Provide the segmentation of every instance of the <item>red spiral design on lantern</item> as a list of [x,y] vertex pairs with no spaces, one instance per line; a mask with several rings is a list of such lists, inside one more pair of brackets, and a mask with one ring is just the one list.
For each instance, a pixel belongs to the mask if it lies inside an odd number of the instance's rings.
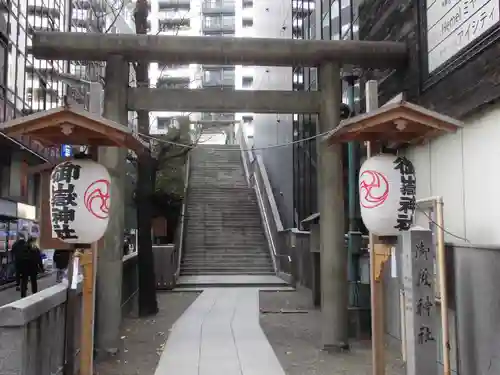
[[360,202],[362,207],[369,209],[377,207],[383,204],[389,196],[389,184],[387,178],[380,172],[372,170],[366,170],[361,174],[359,186]]
[[105,179],[99,179],[90,184],[87,188],[84,194],[84,202],[85,206],[90,213],[95,217],[99,219],[104,219],[108,218],[109,213],[110,193],[110,182]]

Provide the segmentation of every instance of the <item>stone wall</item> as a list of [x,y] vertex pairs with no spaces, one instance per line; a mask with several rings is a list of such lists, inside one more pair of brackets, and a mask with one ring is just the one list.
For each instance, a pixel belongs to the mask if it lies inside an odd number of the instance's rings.
[[[65,284],[58,284],[28,297],[0,307],[0,375],[57,375],[62,374],[64,357],[65,323],[67,289]],[[130,314],[135,315],[137,308],[137,292],[138,288],[137,271],[137,253],[125,256],[123,261],[122,300],[122,307],[124,315]],[[75,310],[77,314],[75,321],[75,357],[79,354],[81,315],[81,304],[82,300],[81,285],[79,285],[77,303]],[[75,361],[77,369],[79,361]]]

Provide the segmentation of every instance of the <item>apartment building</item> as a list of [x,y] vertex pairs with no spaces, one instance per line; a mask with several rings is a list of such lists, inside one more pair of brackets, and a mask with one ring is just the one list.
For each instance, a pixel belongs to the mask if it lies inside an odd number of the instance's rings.
[[[70,32],[77,32],[118,33],[135,33],[135,28],[133,20],[133,14],[135,2],[128,0],[70,0],[69,6],[70,18]],[[69,76],[77,79],[62,79],[67,85],[68,95],[72,97],[75,102],[88,106],[88,87],[87,82],[91,81],[96,82],[104,75],[105,62],[70,61],[68,70]],[[135,82],[134,73],[132,70],[131,75],[131,82]]]
[[[316,133],[316,115],[302,114],[279,115],[255,114],[251,125],[244,128],[248,133],[253,134],[253,142],[256,149],[263,148],[259,151],[263,157],[281,216],[285,226],[299,228],[303,219],[318,211],[317,184],[316,140],[300,142],[296,141],[313,137]],[[337,40],[342,39],[357,39],[358,31],[357,20],[358,8],[362,0],[263,0],[255,2],[254,36],[258,37]],[[254,88],[264,90],[317,90],[316,78],[317,72],[315,68],[294,67],[290,68],[276,67],[255,67]],[[343,82],[343,101],[348,104],[350,95],[354,91],[354,104],[359,103],[359,86],[356,82],[353,88]],[[285,147],[267,147],[279,144],[286,144],[297,142]],[[349,73],[347,66],[344,73]]]
[[[188,36],[224,36],[231,37],[248,36],[253,24],[252,14],[248,12],[252,5],[252,1],[248,0],[153,0],[151,4],[150,22],[152,34],[158,34]],[[252,71],[240,66],[214,65],[202,65],[198,64],[182,65],[162,64],[152,63],[150,69],[150,81],[153,86],[169,88],[204,88],[212,90],[223,90],[248,89],[252,87],[253,78]],[[189,115],[192,122],[201,121],[204,125],[204,135],[200,141],[211,143],[223,143],[226,138],[223,124],[229,124],[239,117],[232,113],[193,113],[157,112],[152,114],[152,124],[151,131],[157,133],[165,133],[170,126],[178,126],[176,117]]]
[[[65,72],[67,65],[62,61],[42,61],[34,58],[30,51],[33,32],[39,30],[52,30],[63,31],[68,29],[67,19],[68,11],[67,3],[61,0],[28,0],[24,2],[1,0],[0,8],[0,121],[5,121],[35,112],[50,109],[59,105],[65,92],[64,85],[55,78],[61,72]],[[37,199],[36,189],[37,183],[36,178],[27,174],[29,166],[53,159],[58,156],[59,150],[43,148],[41,145],[27,137],[10,138],[2,134],[0,138],[0,193],[2,197],[34,205]]]

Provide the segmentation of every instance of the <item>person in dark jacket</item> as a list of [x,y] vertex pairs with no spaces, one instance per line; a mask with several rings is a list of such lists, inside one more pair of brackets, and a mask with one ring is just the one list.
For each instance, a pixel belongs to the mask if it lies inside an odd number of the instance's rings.
[[27,244],[19,255],[19,261],[21,281],[20,290],[21,288],[21,299],[27,296],[28,280],[30,281],[31,285],[32,294],[37,293],[38,289],[37,280],[39,272],[44,272],[44,269],[40,250],[36,244],[36,240],[32,236],[27,240]]
[[15,272],[16,290],[20,290],[21,279],[20,272],[20,268],[19,255],[24,249],[27,245],[27,243],[24,234],[20,233],[18,238],[14,243],[12,247],[12,252],[13,260],[15,268]]
[[65,271],[67,268],[69,264],[70,255],[70,251],[68,250],[55,250],[53,257],[54,264],[57,270],[56,277],[56,281],[57,283],[61,283],[63,279]]

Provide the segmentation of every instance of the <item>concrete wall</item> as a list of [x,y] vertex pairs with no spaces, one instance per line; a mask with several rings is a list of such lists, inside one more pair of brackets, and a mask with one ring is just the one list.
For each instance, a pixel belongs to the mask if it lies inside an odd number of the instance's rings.
[[[257,151],[262,155],[285,229],[293,226],[293,153],[292,146],[287,146]],[[260,0],[254,2],[254,37],[286,38],[291,39],[291,24],[292,20],[291,7],[291,0]],[[293,138],[292,115],[255,114],[253,123],[254,133],[254,144],[256,149],[291,142]],[[255,67],[254,80],[254,90],[292,90],[292,69],[287,67]]]
[[[446,230],[466,239],[475,244],[485,244],[500,245],[500,232],[497,227],[500,219],[500,202],[497,198],[497,192],[500,181],[500,177],[493,167],[500,158],[500,149],[497,144],[500,134],[498,119],[500,115],[500,104],[489,104],[483,111],[465,119],[465,127],[456,133],[438,138],[422,146],[408,150],[407,155],[415,164],[417,176],[417,198],[440,195],[444,197],[444,215]],[[456,242],[461,240],[446,234],[446,240]],[[426,220],[420,214],[419,220]]]
[[[28,297],[0,307],[0,375],[32,375],[61,374],[63,364],[65,307],[67,292],[65,284],[58,284]],[[122,307],[124,314],[135,315],[137,310],[137,292],[138,288],[137,271],[137,255],[136,253],[123,258]],[[76,308],[77,316],[75,322],[75,348],[78,352],[80,340],[81,312],[81,289],[79,289]],[[79,361],[75,361],[77,369]]]

